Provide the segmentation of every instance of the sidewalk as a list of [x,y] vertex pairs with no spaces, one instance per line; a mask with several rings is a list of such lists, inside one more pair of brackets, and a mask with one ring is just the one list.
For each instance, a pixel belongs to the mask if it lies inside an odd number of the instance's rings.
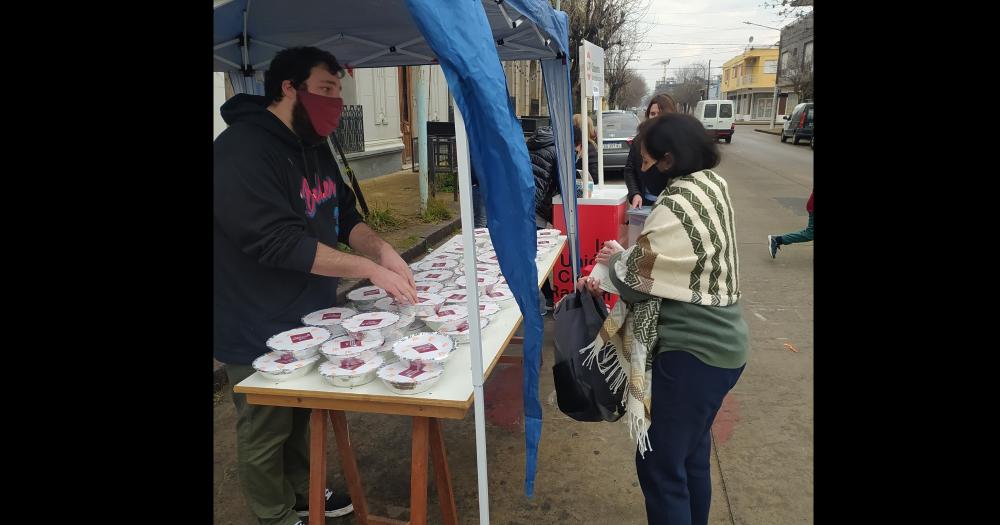
[[[399,223],[385,231],[379,231],[379,235],[397,250],[405,261],[411,262],[456,233],[461,227],[459,204],[450,192],[438,192],[436,199],[451,214],[450,218],[428,223],[423,222],[420,217],[419,174],[407,169],[379,177],[358,181],[370,211],[382,218],[391,218]],[[338,289],[338,303],[346,303],[346,294],[356,288],[364,285],[367,281],[352,279],[341,279]],[[222,364],[213,360],[215,390],[220,389],[227,381]]]
[[780,136],[782,127],[781,125],[776,124],[774,129],[770,129],[766,126],[762,128],[755,128],[754,131],[773,135]]

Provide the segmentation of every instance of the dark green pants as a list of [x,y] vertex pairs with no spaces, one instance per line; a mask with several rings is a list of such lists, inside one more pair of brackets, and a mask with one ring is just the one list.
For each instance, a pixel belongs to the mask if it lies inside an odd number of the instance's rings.
[[[308,500],[309,464],[309,430],[310,410],[297,408],[277,407],[247,404],[245,395],[232,393],[237,416],[237,453],[238,473],[245,500],[261,525],[293,525],[300,519],[292,508],[298,503],[304,505]],[[225,364],[230,388],[256,372],[251,366]]]
[[783,245],[813,241],[813,212],[809,212],[808,219],[808,224],[806,229],[797,232],[784,234],[780,236],[781,240],[780,244]]

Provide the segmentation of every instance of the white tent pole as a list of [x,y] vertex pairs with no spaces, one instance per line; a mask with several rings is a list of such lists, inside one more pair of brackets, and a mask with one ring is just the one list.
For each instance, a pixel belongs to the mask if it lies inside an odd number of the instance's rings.
[[[412,160],[416,160],[419,165],[419,173],[418,182],[420,202],[420,210],[423,214],[427,209],[429,186],[428,180],[429,168],[428,139],[426,131],[428,118],[427,105],[429,95],[428,66],[409,67],[410,72],[415,73],[416,81],[415,93],[416,103],[416,117],[413,121],[412,132],[416,133],[418,140],[417,150],[412,156]],[[402,103],[408,104],[409,100]]]
[[477,264],[475,253],[474,226],[472,206],[470,161],[467,135],[464,120],[456,103],[455,108],[456,140],[463,246],[466,281],[470,344],[472,381],[474,389],[474,403],[476,438],[478,483],[479,516],[481,525],[489,525],[489,506],[484,399],[484,376],[479,309],[479,294]]
[[590,197],[586,193],[586,184],[590,179],[588,167],[589,151],[589,138],[588,125],[589,119],[587,115],[586,70],[588,64],[585,58],[586,48],[582,43],[579,50],[580,68],[580,93],[581,101],[580,105],[581,111],[581,137],[582,143],[581,160],[582,184],[584,188],[584,198]]
[[603,96],[595,98],[599,99],[594,103],[598,106],[596,110],[596,130],[598,137],[597,143],[598,151],[598,185],[602,190],[604,186],[604,172],[603,149],[603,127],[602,123],[603,103]]

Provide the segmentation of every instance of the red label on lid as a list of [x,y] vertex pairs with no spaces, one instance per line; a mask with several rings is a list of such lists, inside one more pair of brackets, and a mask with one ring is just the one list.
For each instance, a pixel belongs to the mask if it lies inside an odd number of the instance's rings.
[[446,311],[441,311],[436,314],[440,317],[442,317],[455,314],[455,311],[451,310],[444,310]]
[[427,278],[438,278],[442,275],[440,274],[435,273],[431,274],[427,274]]
[[294,334],[290,336],[292,343],[296,343],[313,339],[312,333],[304,333],[302,334]]
[[454,294],[450,296],[449,295],[448,299],[457,300],[461,300],[466,298],[466,294]]
[[340,368],[348,370],[353,370],[365,364],[365,361],[355,358],[349,358],[341,361],[339,367]]
[[431,286],[423,285],[419,285],[421,286],[416,286],[416,290],[419,292],[424,292],[429,291],[430,287]]
[[440,262],[442,263],[433,263],[432,266],[433,267],[441,268],[447,265],[447,263],[446,263]]
[[419,353],[424,353],[438,350],[434,344],[427,343],[422,345],[413,347],[413,349]]
[[322,316],[322,320],[335,319],[340,319],[342,316],[342,314],[338,312],[336,313],[324,313]]
[[456,331],[459,332],[465,332],[469,330],[469,324],[467,321],[463,321],[457,328]]
[[277,363],[284,364],[288,364],[297,361],[291,353],[284,353],[279,358],[274,361]]
[[504,297],[505,295],[504,293],[500,292],[492,292],[487,294],[488,296],[493,298]]
[[364,327],[373,326],[379,325],[382,321],[383,320],[375,319],[371,319],[362,321],[360,326]]
[[423,363],[411,363],[411,365],[406,369],[400,372],[398,375],[410,378],[414,378],[424,373],[424,367]]
[[374,289],[372,290],[364,291],[363,296],[367,296],[376,295],[380,294],[380,290]]
[[361,341],[355,339],[344,341],[340,341],[340,347],[341,349],[361,346]]
[[485,278],[481,277],[478,277],[477,280],[477,282],[481,283],[485,281]]

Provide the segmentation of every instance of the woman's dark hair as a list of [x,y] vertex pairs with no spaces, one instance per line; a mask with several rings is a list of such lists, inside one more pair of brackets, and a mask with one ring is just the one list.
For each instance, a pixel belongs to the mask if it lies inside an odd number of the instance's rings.
[[283,97],[281,85],[286,80],[290,80],[295,87],[299,88],[310,75],[312,68],[318,66],[325,66],[331,74],[337,75],[342,77],[344,69],[338,62],[333,54],[315,47],[294,47],[285,49],[276,54],[270,63],[269,69],[264,74],[265,95],[272,103],[280,101]]
[[656,95],[652,98],[647,106],[645,114],[646,119],[650,119],[650,112],[651,108],[654,104],[658,106],[660,114],[669,113],[676,113],[676,104],[673,98],[669,94],[661,93]]
[[671,177],[683,176],[697,171],[714,168],[720,161],[720,156],[715,139],[709,136],[700,122],[690,115],[675,113],[667,113],[645,121],[639,126],[639,133],[635,140],[640,142],[650,156],[657,161],[661,159],[669,152],[673,158],[673,163],[669,171]]

